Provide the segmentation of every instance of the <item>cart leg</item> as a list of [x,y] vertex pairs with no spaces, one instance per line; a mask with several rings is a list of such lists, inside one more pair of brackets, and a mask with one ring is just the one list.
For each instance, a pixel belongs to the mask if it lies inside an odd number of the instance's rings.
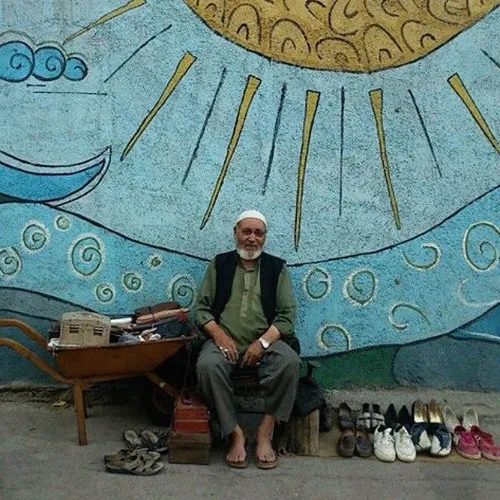
[[81,382],[73,382],[73,389],[74,405],[76,413],[77,422],[78,438],[79,445],[87,445],[87,440],[85,418],[85,407],[83,390],[83,386]]
[[174,398],[177,396],[178,392],[174,387],[166,382],[161,378],[154,373],[153,372],[149,372],[144,374],[144,376],[164,391]]

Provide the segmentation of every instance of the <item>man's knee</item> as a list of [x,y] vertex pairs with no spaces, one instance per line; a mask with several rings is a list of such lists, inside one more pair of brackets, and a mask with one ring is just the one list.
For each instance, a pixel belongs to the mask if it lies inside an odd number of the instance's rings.
[[270,369],[272,371],[282,372],[290,374],[291,376],[298,375],[301,361],[296,352],[285,343],[281,341],[280,345],[276,345],[274,352],[267,361]]
[[202,378],[206,379],[210,379],[216,376],[220,376],[224,374],[224,369],[222,356],[218,353],[213,353],[207,352],[200,356],[197,363],[197,369],[198,379],[201,380]]
[[290,372],[291,373],[295,374],[296,373],[298,375],[300,367],[301,361],[298,355],[292,349],[292,353],[288,356],[286,358],[286,367]]

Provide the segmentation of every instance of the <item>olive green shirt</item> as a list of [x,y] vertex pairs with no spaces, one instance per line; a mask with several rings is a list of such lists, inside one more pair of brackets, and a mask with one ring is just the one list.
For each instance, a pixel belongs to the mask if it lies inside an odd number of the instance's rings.
[[[244,351],[248,345],[261,336],[270,327],[264,314],[261,302],[260,269],[260,259],[255,268],[248,270],[244,269],[238,262],[236,268],[229,300],[220,316],[219,326],[234,339],[240,352]],[[285,263],[278,278],[276,298],[276,315],[272,324],[276,327],[282,336],[289,336],[294,335],[293,327],[295,318],[296,306],[294,295],[288,271]],[[212,305],[215,301],[216,283],[215,259],[210,262],[197,297],[195,319],[197,326],[201,328],[210,321],[215,319],[212,310]]]

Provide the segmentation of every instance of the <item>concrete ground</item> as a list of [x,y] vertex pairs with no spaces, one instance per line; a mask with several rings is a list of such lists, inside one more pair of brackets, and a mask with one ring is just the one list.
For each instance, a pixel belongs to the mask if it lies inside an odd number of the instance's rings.
[[[241,500],[266,498],[273,499],[369,499],[399,500],[500,499],[500,464],[484,460],[461,463],[431,463],[418,460],[411,464],[397,463],[387,464],[375,460],[302,457],[283,457],[278,469],[261,472],[252,462],[248,470],[229,469],[222,460],[222,449],[213,449],[210,466],[180,465],[169,464],[166,457],[164,470],[155,477],[143,477],[106,473],[102,460],[104,454],[117,451],[122,447],[121,434],[124,429],[140,429],[152,426],[136,405],[93,405],[91,417],[87,421],[89,444],[80,448],[76,441],[76,423],[72,408],[53,406],[54,401],[36,401],[4,395],[0,398],[0,500],[99,500],[120,499],[158,500],[167,498],[188,500],[209,498]],[[329,400],[335,404],[343,400],[353,405],[366,401],[380,402],[383,408],[392,401],[398,406],[409,403],[418,396],[426,400],[432,397],[449,404],[459,413],[463,404],[473,404],[481,417],[481,424],[500,438],[500,393],[443,392],[404,389],[397,391],[337,391],[330,393]]]

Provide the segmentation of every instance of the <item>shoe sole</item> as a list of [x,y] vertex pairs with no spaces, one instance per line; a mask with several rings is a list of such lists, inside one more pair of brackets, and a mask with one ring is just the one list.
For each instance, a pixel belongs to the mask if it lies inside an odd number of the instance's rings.
[[493,461],[500,461],[500,456],[498,456],[490,455],[486,453],[482,453],[482,456],[487,459]]
[[456,449],[457,453],[464,458],[468,459],[477,460],[481,459],[482,455],[480,453],[477,455],[470,455],[465,453],[458,449]]
[[395,458],[389,457],[391,458],[385,457],[381,457],[374,453],[374,456],[379,460],[384,462],[388,462],[391,463],[395,461],[396,460],[396,456],[393,457]]

